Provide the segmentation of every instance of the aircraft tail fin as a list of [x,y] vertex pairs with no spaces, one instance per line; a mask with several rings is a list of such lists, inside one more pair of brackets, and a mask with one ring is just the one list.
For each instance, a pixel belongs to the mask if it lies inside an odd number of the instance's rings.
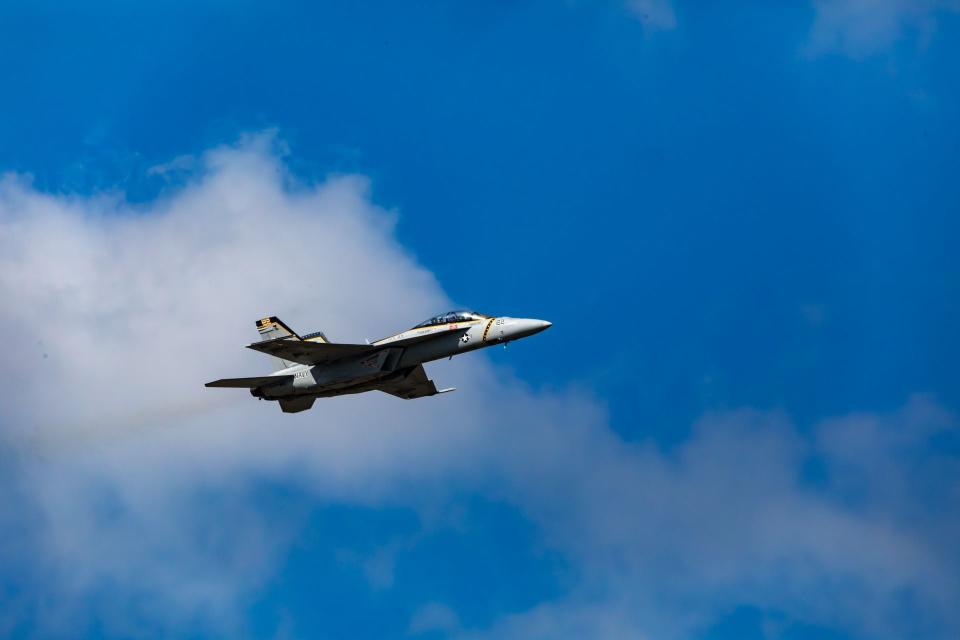
[[[303,339],[298,334],[291,329],[277,317],[272,316],[255,321],[257,329],[262,341],[266,341],[281,338],[291,338],[298,341]],[[295,365],[297,363],[280,358],[274,358],[276,365],[276,370],[284,369]]]
[[299,335],[291,329],[277,317],[273,316],[266,318],[255,321],[257,328],[262,340],[269,340],[284,337],[293,337],[300,340]]

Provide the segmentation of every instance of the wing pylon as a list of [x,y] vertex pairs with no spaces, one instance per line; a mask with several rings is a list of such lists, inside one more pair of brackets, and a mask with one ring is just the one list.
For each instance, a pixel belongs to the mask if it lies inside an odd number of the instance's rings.
[[452,387],[438,390],[433,380],[428,378],[422,365],[416,365],[405,377],[379,385],[376,390],[405,399],[413,399],[451,392],[456,389]]

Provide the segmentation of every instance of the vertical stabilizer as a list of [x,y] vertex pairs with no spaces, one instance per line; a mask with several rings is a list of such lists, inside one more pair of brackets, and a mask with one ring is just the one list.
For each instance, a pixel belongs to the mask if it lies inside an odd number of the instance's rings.
[[[256,321],[257,329],[262,341],[271,340],[281,338],[290,338],[296,340],[301,340],[300,336],[280,320],[276,317],[271,316]],[[295,365],[296,363],[279,358],[274,358],[277,370],[284,369]]]

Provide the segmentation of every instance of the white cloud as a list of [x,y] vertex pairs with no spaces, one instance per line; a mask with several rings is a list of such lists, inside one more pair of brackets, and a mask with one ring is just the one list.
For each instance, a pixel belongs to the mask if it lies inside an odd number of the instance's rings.
[[[0,617],[0,632],[30,623],[55,636],[101,618],[106,631],[131,636],[205,626],[228,635],[242,634],[242,604],[275,574],[307,515],[295,509],[265,512],[242,491],[264,478],[298,487],[318,500],[412,508],[426,514],[453,493],[475,493],[514,505],[539,528],[546,545],[566,556],[582,579],[564,596],[468,633],[510,637],[605,636],[684,637],[741,602],[788,613],[793,617],[881,635],[898,633],[893,604],[907,591],[920,606],[918,618],[946,636],[960,625],[948,605],[960,595],[955,539],[960,488],[955,457],[930,445],[932,439],[956,433],[956,422],[928,399],[918,398],[894,416],[857,415],[826,422],[805,438],[780,414],[741,410],[703,417],[687,442],[666,453],[652,443],[625,443],[608,428],[603,407],[586,394],[536,392],[476,355],[432,365],[433,377],[462,389],[452,396],[408,402],[373,394],[319,402],[311,412],[289,416],[240,392],[202,388],[207,379],[265,371],[267,359],[240,347],[253,338],[252,320],[275,313],[302,330],[320,329],[344,342],[385,334],[451,305],[436,281],[393,239],[394,214],[371,204],[364,178],[340,175],[317,185],[300,183],[285,172],[269,135],[205,153],[193,181],[155,202],[131,207],[115,194],[91,197],[43,195],[18,176],[4,177],[0,191],[0,319],[9,336],[0,369],[5,384],[0,391],[0,531],[8,541],[0,552],[0,567],[19,587]],[[401,543],[352,560],[376,589],[389,590],[397,583],[395,564],[408,547]],[[410,629],[457,630],[456,611],[425,606]],[[811,459],[822,463],[824,477],[813,484],[802,478]]]
[[859,59],[877,53],[886,49],[908,34],[918,35],[923,41],[934,31],[938,13],[960,10],[960,3],[955,0],[814,0],[816,16],[807,46],[807,54],[814,55],[837,51]]
[[[344,341],[387,333],[450,305],[434,282],[392,239],[394,215],[370,204],[365,179],[354,176],[333,177],[320,186],[296,184],[273,156],[270,136],[249,138],[238,147],[215,149],[202,158],[203,174],[170,197],[142,207],[129,206],[116,196],[56,197],[37,192],[18,176],[6,176],[0,189],[0,318],[14,339],[0,364],[4,385],[0,415],[6,459],[13,461],[3,520],[20,525],[19,509],[29,507],[34,526],[23,551],[37,558],[31,565],[44,589],[20,613],[55,600],[68,628],[88,592],[115,583],[117,601],[109,610],[121,632],[139,616],[182,621],[200,618],[217,625],[232,625],[237,599],[265,579],[297,524],[296,513],[280,522],[263,522],[263,514],[241,502],[208,508],[197,495],[261,475],[298,475],[320,495],[376,499],[415,464],[435,457],[425,443],[446,443],[453,452],[472,436],[424,419],[432,409],[384,397],[331,402],[306,415],[283,416],[274,404],[259,403],[243,392],[205,389],[207,379],[269,371],[269,360],[241,347],[255,338],[252,321],[274,312],[302,330],[320,329]],[[135,602],[151,609],[123,614]],[[44,614],[45,625],[58,625],[57,616]],[[449,415],[451,405],[433,404]]]
[[[690,637],[713,622],[717,614],[745,603],[798,620],[836,626],[869,637],[902,637],[909,635],[945,639],[957,630],[960,620],[951,604],[960,594],[960,555],[952,543],[960,529],[960,459],[948,447],[940,450],[936,442],[960,435],[955,419],[929,400],[919,395],[893,416],[855,415],[824,421],[810,438],[799,435],[782,414],[746,410],[709,415],[698,422],[690,439],[668,454],[649,444],[627,445],[601,430],[561,427],[564,437],[549,436],[550,426],[529,437],[549,444],[538,458],[523,448],[513,450],[529,463],[508,465],[517,475],[509,486],[524,493],[519,499],[539,522],[548,522],[555,544],[575,557],[585,579],[575,595],[505,619],[491,630],[488,637],[543,638],[572,637]],[[803,479],[812,462],[826,467],[818,480]],[[917,612],[900,609],[904,593],[917,598]],[[851,485],[859,490],[851,503]]]

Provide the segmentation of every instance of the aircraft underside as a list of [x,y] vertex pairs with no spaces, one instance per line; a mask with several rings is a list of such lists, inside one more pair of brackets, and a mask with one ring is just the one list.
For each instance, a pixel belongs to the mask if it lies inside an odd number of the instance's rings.
[[367,392],[376,390],[405,399],[412,399],[444,393],[455,390],[451,388],[438,390],[433,381],[428,378],[421,364],[361,382],[352,382],[325,386],[317,386],[303,390],[303,392],[271,397],[264,389],[258,388],[251,389],[251,395],[269,400],[277,400],[284,412],[290,413],[302,411],[311,408],[315,399]]
[[254,397],[277,401],[284,412],[293,413],[311,408],[316,399],[376,390],[404,399],[427,397],[455,390],[439,388],[427,377],[423,363],[530,336],[549,327],[548,321],[487,316],[470,311],[453,311],[435,317],[408,330],[368,344],[331,343],[321,331],[300,336],[276,317],[264,318],[255,322],[262,341],[246,345],[251,349],[272,357],[277,365],[273,374],[259,376],[221,379],[206,383],[208,387],[247,388]]

